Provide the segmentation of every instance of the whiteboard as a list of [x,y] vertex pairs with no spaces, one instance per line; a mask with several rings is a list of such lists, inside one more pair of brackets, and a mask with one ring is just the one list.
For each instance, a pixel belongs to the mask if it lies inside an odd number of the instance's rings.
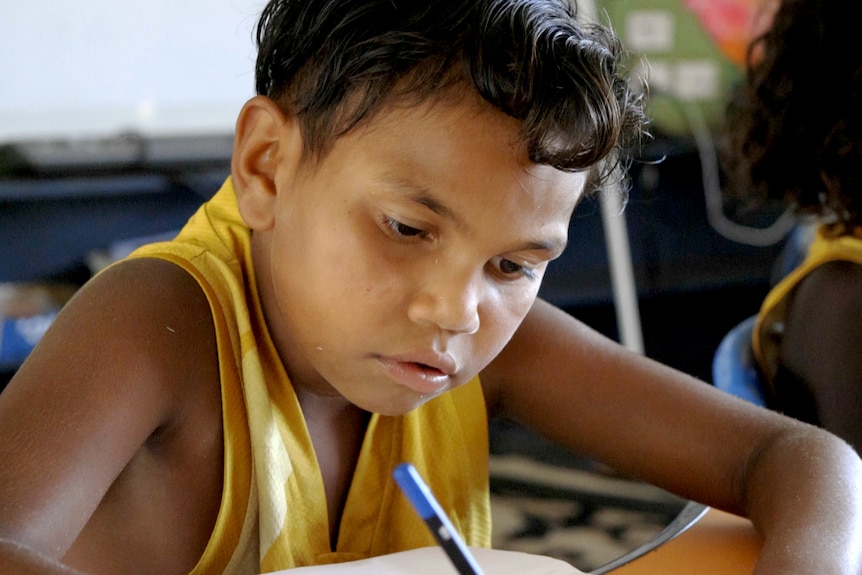
[[0,143],[44,139],[107,138],[122,134],[154,136],[233,134],[235,119],[243,103],[254,94],[254,27],[265,0],[30,0],[0,2],[0,119]]

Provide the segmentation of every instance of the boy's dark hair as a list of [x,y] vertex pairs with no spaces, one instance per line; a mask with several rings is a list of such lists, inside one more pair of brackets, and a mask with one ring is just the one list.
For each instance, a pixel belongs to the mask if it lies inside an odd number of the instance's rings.
[[784,0],[776,14],[771,28],[750,47],[746,83],[732,103],[729,112],[729,150],[727,162],[734,186],[731,194],[754,205],[775,201],[789,202],[799,213],[821,216],[835,222],[835,233],[843,233],[860,223],[859,203],[862,198],[862,52],[858,44],[859,29],[854,3],[843,0]]
[[416,103],[437,98],[454,88],[469,86],[500,110],[522,122],[522,137],[532,161],[571,171],[591,168],[614,152],[637,142],[644,124],[642,95],[632,90],[618,72],[621,47],[615,36],[603,27],[576,24],[574,8],[564,0],[271,0],[264,10],[257,28],[258,56],[256,71],[256,93],[268,96],[300,120],[308,155],[325,154],[331,142],[374,114],[385,103],[407,100]]

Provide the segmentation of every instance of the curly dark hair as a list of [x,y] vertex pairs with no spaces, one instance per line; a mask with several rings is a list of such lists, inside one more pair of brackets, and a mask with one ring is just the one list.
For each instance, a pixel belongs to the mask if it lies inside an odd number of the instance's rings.
[[591,168],[607,157],[626,157],[612,152],[627,151],[642,138],[645,128],[642,94],[630,87],[620,72],[621,44],[604,26],[578,24],[573,6],[566,0],[271,0],[264,10],[257,31],[256,90],[299,118],[309,155],[323,155],[333,140],[372,116],[383,105],[397,100],[418,103],[458,92],[456,88],[471,87],[496,108],[522,122],[522,137],[532,161],[571,171]]
[[745,195],[759,203],[777,200],[787,202],[800,214],[818,216],[825,223],[832,223],[836,233],[845,233],[859,224],[862,162],[862,51],[858,43],[859,30],[853,3],[845,0],[783,0],[770,29],[754,42],[749,50],[746,82],[729,108],[729,164],[737,198]]

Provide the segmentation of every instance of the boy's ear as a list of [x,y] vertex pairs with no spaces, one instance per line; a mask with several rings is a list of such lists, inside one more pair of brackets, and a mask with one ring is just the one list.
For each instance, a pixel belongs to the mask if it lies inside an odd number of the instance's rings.
[[275,102],[265,96],[256,96],[244,104],[237,120],[231,168],[232,181],[237,195],[239,211],[246,224],[252,229],[265,230],[272,226],[278,189],[277,181],[288,181],[277,177],[283,170],[295,169],[300,159],[302,143],[296,118],[288,118]]

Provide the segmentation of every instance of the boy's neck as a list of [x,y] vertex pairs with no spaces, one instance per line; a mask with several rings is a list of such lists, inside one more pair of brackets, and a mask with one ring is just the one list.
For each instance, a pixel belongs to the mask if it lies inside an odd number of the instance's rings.
[[371,414],[353,405],[341,396],[322,396],[310,392],[297,390],[297,394],[316,455],[326,496],[328,517],[330,528],[330,548],[335,551],[342,516]]

